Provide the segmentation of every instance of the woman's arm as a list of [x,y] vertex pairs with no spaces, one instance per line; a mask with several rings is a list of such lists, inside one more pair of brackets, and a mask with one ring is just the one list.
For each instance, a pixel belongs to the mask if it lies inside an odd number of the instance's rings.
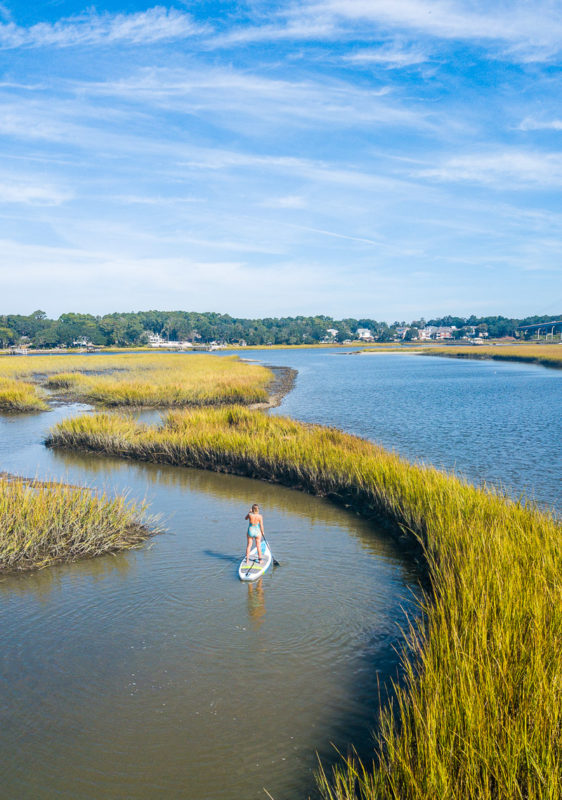
[[249,514],[250,513],[246,514],[245,518],[243,519],[248,520],[249,520]]
[[264,535],[264,529],[263,518],[260,514],[259,521],[259,523],[261,530],[262,535]]

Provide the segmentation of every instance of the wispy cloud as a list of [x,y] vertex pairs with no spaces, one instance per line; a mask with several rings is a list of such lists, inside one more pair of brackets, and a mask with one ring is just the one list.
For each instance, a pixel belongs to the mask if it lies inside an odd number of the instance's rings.
[[34,182],[12,181],[0,179],[0,204],[18,204],[44,206],[58,206],[72,198],[72,193],[43,183],[39,184]]
[[533,5],[524,0],[502,0],[492,4],[482,0],[338,0],[313,0],[307,3],[295,2],[284,7],[278,14],[275,22],[233,31],[217,40],[222,46],[253,41],[290,39],[299,40],[369,40],[377,33],[397,31],[447,40],[495,42],[503,48],[503,54],[524,60],[539,60],[550,57],[562,48],[562,18],[558,4],[549,0],[537,0]]
[[402,48],[395,45],[387,45],[377,48],[364,48],[344,56],[344,60],[353,64],[366,65],[379,65],[389,69],[396,68],[400,68],[422,64],[428,61],[429,57],[429,52],[425,51],[418,47]]
[[434,167],[416,171],[416,177],[427,178],[450,182],[467,182],[480,184],[500,189],[525,188],[543,188],[547,189],[562,186],[562,154],[554,153],[529,152],[513,149],[481,154],[471,154],[450,158]]
[[339,127],[376,124],[386,126],[398,125],[429,129],[433,126],[427,115],[393,97],[389,86],[368,87],[362,88],[342,80],[285,80],[251,72],[231,69],[191,69],[145,68],[127,78],[116,81],[83,84],[77,89],[82,96],[102,96],[124,99],[130,102],[193,114],[212,113],[220,116],[229,127],[245,127],[250,119],[252,127],[279,124],[280,118],[296,124],[326,123]]
[[461,39],[474,38],[507,40],[529,40],[537,42],[552,42],[562,29],[562,22],[557,4],[544,0],[539,0],[531,5],[524,0],[505,0],[492,4],[483,0],[472,2],[465,0],[393,0],[392,4],[384,0],[321,0],[309,4],[304,13],[309,17],[330,15],[341,20],[367,21],[417,30],[439,37]]
[[307,202],[305,198],[299,195],[285,195],[287,196],[273,197],[269,198],[262,202],[263,206],[271,208],[292,209],[302,209],[307,207]]
[[[111,282],[114,307],[169,307],[177,303],[244,313],[250,289],[265,314],[317,312],[383,317],[459,311],[450,305],[459,296],[469,314],[488,304],[497,312],[505,312],[506,277],[531,265],[537,271],[510,286],[530,311],[560,263],[560,226],[556,193],[562,185],[562,156],[553,141],[562,129],[560,106],[552,70],[539,64],[514,68],[499,60],[502,56],[521,62],[557,51],[562,40],[562,20],[557,20],[556,1],[497,0],[293,0],[175,4],[176,9],[129,0],[126,13],[87,12],[57,20],[60,9],[82,8],[75,0],[26,6],[26,26],[3,13],[0,0],[0,49],[10,49],[0,85],[0,138],[5,166],[0,171],[0,234],[4,257],[22,266],[22,277],[10,274],[10,294],[1,292],[7,311],[31,302],[30,310],[50,302],[70,307],[107,311],[107,280]],[[486,283],[487,300],[478,299],[478,287]]]
[[543,120],[531,117],[527,117],[519,124],[519,129],[524,131],[541,130],[545,130],[562,131],[562,119]]
[[190,15],[175,9],[168,9],[158,6],[142,12],[127,14],[99,14],[93,11],[77,16],[60,20],[53,23],[40,23],[27,27],[20,26],[12,22],[0,24],[0,49],[50,47],[62,48],[66,47],[120,44],[146,44],[168,40],[185,38],[209,32],[209,27],[195,24]]

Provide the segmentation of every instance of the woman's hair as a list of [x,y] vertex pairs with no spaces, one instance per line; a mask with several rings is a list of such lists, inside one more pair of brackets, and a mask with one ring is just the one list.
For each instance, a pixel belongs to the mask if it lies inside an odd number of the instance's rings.
[[252,512],[256,512],[259,511],[259,507],[258,504],[253,504],[252,507]]

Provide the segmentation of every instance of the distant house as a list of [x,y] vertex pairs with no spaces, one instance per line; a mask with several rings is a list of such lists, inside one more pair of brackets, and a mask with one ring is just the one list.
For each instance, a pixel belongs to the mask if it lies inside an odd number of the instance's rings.
[[436,330],[436,326],[426,326],[418,331],[418,336],[420,340],[429,340],[434,338],[434,334]]
[[148,345],[154,348],[179,349],[189,349],[193,347],[192,343],[188,341],[168,340],[164,339],[160,334],[148,333],[147,337]]
[[77,347],[89,349],[95,348],[95,345],[86,337],[82,337],[77,339],[72,342],[72,346]]
[[158,347],[165,346],[166,344],[165,340],[158,334],[150,332],[147,335],[147,341],[149,346],[154,347]]
[[356,339],[363,341],[374,341],[374,338],[371,333],[371,330],[366,328],[358,328],[356,332]]
[[455,326],[440,326],[437,330],[435,338],[440,340],[449,339],[453,339],[453,333],[456,328]]
[[418,331],[418,338],[421,340],[438,340],[453,339],[453,333],[457,328],[454,326],[432,326],[430,325]]

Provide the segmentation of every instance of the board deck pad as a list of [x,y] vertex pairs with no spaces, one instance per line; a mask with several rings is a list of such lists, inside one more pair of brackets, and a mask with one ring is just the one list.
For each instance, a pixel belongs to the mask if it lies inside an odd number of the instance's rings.
[[257,559],[257,549],[255,545],[250,552],[250,560],[247,562],[245,556],[241,561],[238,572],[239,576],[242,581],[252,581],[256,580],[264,574],[271,565],[272,561],[272,555],[266,543],[262,541],[262,560],[261,565]]

